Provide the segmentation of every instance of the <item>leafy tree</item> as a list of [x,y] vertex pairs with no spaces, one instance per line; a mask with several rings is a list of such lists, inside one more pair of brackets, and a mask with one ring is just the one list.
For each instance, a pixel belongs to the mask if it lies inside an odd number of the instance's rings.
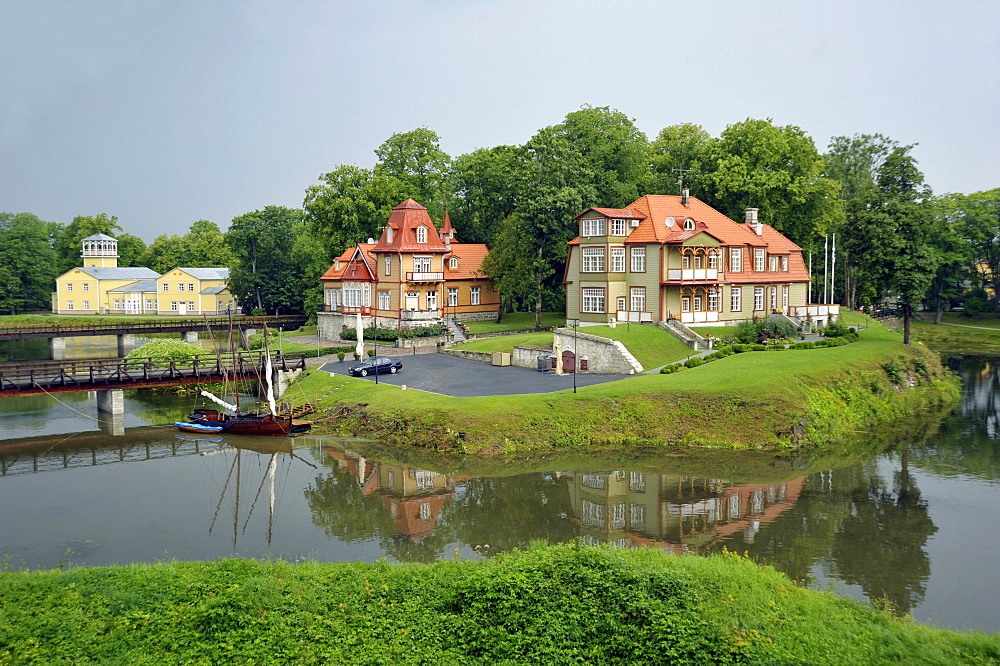
[[56,225],[41,220],[35,215],[28,213],[0,213],[0,270],[0,309],[15,313],[20,310],[51,307],[51,294],[57,275],[56,256],[52,241]]
[[[854,257],[862,257],[867,249],[866,231],[859,226],[859,219],[865,212],[867,201],[876,185],[876,178],[881,165],[894,148],[900,147],[898,142],[880,134],[856,134],[852,137],[840,136],[832,138],[825,156],[825,175],[840,183],[839,199],[845,216],[840,224],[830,230],[837,233],[839,263],[842,267],[843,284],[842,301],[848,308],[854,309],[860,289],[862,301],[871,302],[878,296],[879,283],[876,278],[865,274]],[[908,151],[913,146],[904,146]]]
[[501,312],[518,310],[517,305],[522,302],[532,304],[536,301],[537,290],[540,288],[533,271],[533,264],[529,260],[537,251],[533,244],[528,226],[518,215],[513,214],[503,220],[498,233],[490,246],[490,251],[483,262],[482,269],[492,280],[501,297]]
[[650,183],[649,144],[647,137],[635,127],[634,121],[619,111],[606,107],[595,107],[585,106],[579,110],[568,114],[560,125],[556,125],[556,131],[567,143],[570,149],[579,156],[591,175],[594,200],[586,204],[610,207],[622,207],[641,196]]
[[183,238],[185,248],[184,267],[229,267],[233,261],[232,253],[226,244],[224,234],[215,223],[207,220],[199,220],[192,224],[189,231]]
[[835,199],[839,186],[837,182],[822,175],[824,163],[811,138],[796,126],[777,127],[769,120],[747,120],[727,127],[718,138],[709,143],[706,156],[700,164],[701,170],[693,179],[699,197],[733,219],[743,219],[745,207],[759,208],[761,221],[769,224],[803,247],[812,247],[817,234],[838,224],[841,210]]
[[256,307],[275,315],[283,312],[303,312],[302,267],[295,263],[290,250],[297,234],[302,232],[304,224],[300,210],[277,206],[268,206],[262,210],[235,217],[225,236],[225,241],[234,255],[228,285],[231,291],[245,308]]
[[144,241],[140,237],[127,233],[119,233],[116,238],[118,242],[118,255],[119,253],[118,265],[124,267],[129,267],[144,266],[144,262],[146,255],[147,247]]
[[907,154],[909,147],[896,147],[886,158],[879,168],[874,189],[862,200],[858,220],[859,231],[865,232],[868,240],[867,250],[859,256],[855,255],[868,275],[895,292],[903,310],[904,320],[904,343],[910,344],[910,323],[914,309],[926,294],[936,271],[938,259],[930,245],[931,211],[929,205],[930,191],[926,186],[913,158]]
[[404,198],[412,198],[428,208],[432,218],[439,219],[443,217],[446,194],[446,181],[452,159],[440,149],[438,134],[432,130],[424,127],[407,132],[394,134],[374,151],[379,159],[374,172],[396,182]]
[[707,157],[707,152],[712,137],[700,125],[687,123],[665,127],[651,144],[650,149],[652,176],[652,191],[662,194],[681,194],[681,187],[677,184],[681,178],[688,183],[701,171],[703,162]]
[[965,289],[965,285],[970,277],[978,274],[975,268],[976,261],[972,246],[963,235],[962,225],[956,217],[951,214],[954,194],[932,199],[933,222],[928,230],[930,247],[936,256],[937,268],[927,300],[935,306],[935,322],[940,323],[945,306],[960,299]]
[[483,243],[493,246],[494,240],[501,231],[502,222],[516,210],[519,192],[523,189],[521,163],[523,152],[519,147],[502,145],[492,148],[483,148],[458,157],[454,160],[451,181],[454,194],[450,213],[459,232],[459,238],[462,242]]
[[60,275],[81,264],[82,239],[98,233],[116,237],[124,230],[119,226],[117,217],[102,213],[95,216],[77,216],[71,223],[60,230],[55,239],[55,249],[57,257],[57,275]]
[[384,173],[348,165],[342,165],[335,170],[319,177],[323,184],[307,187],[304,205],[306,218],[318,234],[323,238],[328,262],[348,248],[371,237],[378,237],[393,208],[405,198],[400,184]]
[[161,274],[165,273],[175,268],[185,266],[188,257],[184,240],[181,236],[161,234],[153,242],[147,249],[143,257],[142,264]]
[[956,194],[946,195],[937,202],[943,213],[944,218],[955,225],[956,231],[969,248],[969,273],[981,278],[993,293],[995,312],[1000,313],[1000,264],[1000,188],[966,195]]

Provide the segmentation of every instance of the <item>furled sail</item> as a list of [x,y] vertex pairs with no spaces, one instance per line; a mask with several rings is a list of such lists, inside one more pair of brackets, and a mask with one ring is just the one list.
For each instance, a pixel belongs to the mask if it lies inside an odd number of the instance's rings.
[[265,348],[265,360],[266,390],[266,394],[271,414],[276,415],[277,413],[273,385],[273,372],[270,353]]
[[235,406],[223,400],[211,393],[205,390],[201,390],[200,393],[222,407],[234,413],[238,413],[238,408]]

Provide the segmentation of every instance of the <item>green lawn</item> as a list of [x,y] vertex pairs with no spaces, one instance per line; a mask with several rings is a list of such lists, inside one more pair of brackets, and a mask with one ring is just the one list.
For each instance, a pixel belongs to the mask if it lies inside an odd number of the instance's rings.
[[642,365],[645,371],[686,358],[693,353],[685,344],[668,332],[652,325],[629,324],[619,324],[613,329],[608,326],[588,326],[579,328],[580,332],[613,339],[621,342]]
[[533,333],[498,336],[473,340],[454,346],[453,348],[466,351],[487,352],[512,352],[514,346],[520,346],[544,348],[550,348],[553,343],[553,332],[539,332]]
[[[518,312],[504,314],[502,320],[499,324],[492,322],[468,322],[469,333],[482,333],[517,330],[529,330],[535,328],[535,312],[528,313]],[[561,312],[542,312],[542,327],[548,328],[561,326],[565,325],[565,314]]]
[[457,557],[429,564],[283,562],[233,559],[0,574],[0,664],[620,664],[931,664],[996,663],[1000,658],[1000,636],[932,629],[829,593],[802,588],[778,571],[733,554],[672,556],[651,548],[629,551],[569,544],[537,545],[474,563]]

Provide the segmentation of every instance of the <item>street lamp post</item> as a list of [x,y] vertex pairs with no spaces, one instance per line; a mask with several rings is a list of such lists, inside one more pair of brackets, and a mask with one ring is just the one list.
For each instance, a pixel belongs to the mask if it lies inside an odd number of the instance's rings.
[[577,393],[577,372],[579,368],[579,362],[577,354],[578,353],[577,334],[577,329],[579,325],[579,319],[574,319],[573,322],[572,327],[574,331],[574,360],[573,383],[573,389],[574,393]]

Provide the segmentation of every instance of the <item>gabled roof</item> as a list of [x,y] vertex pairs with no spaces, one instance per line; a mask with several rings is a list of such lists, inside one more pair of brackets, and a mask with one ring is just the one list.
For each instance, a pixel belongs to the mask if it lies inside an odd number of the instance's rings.
[[149,280],[139,280],[113,289],[109,289],[107,293],[155,293],[158,291],[156,281],[151,279]]
[[376,264],[376,259],[372,251],[374,244],[363,243],[348,249],[336,259],[341,263],[338,270],[336,262],[321,276],[319,280],[341,280],[345,279],[374,280],[373,268]]
[[199,292],[200,294],[207,295],[213,295],[221,293],[227,290],[227,287],[224,285],[219,285],[221,286],[208,287]]
[[160,275],[151,269],[144,267],[76,267],[66,273],[78,270],[98,280],[127,280],[156,279]]
[[[451,253],[444,258],[444,275],[446,280],[465,279],[474,279],[481,276],[475,274],[481,269],[482,263],[489,251],[485,244],[466,244],[454,242],[451,245]],[[459,259],[458,269],[451,269],[449,266],[452,255]]]
[[118,240],[111,236],[107,235],[103,233],[97,233],[82,239],[83,240]]
[[[686,206],[681,196],[665,195],[647,195],[630,204],[629,208],[644,213],[645,218],[625,241],[631,243],[679,242],[683,240],[683,221],[689,217],[696,222],[696,230],[700,229],[705,230],[725,244],[734,245],[746,244],[762,246],[768,244],[744,224],[737,223],[707,204],[694,197],[689,197]],[[668,218],[673,218],[673,226],[667,226]]]
[[589,212],[594,211],[606,217],[622,219],[642,219],[646,216],[638,211],[628,208],[624,209],[608,208],[601,208],[593,207],[589,208],[574,219],[577,220],[581,218]]
[[197,279],[202,280],[225,280],[229,278],[230,268],[206,267],[186,268],[180,267],[175,270],[180,270]]
[[[374,247],[374,252],[408,252],[445,253],[447,250],[425,207],[410,198],[395,207],[379,240]],[[426,228],[426,243],[417,243],[417,229],[422,226]],[[388,228],[393,230],[391,242],[388,238]]]

